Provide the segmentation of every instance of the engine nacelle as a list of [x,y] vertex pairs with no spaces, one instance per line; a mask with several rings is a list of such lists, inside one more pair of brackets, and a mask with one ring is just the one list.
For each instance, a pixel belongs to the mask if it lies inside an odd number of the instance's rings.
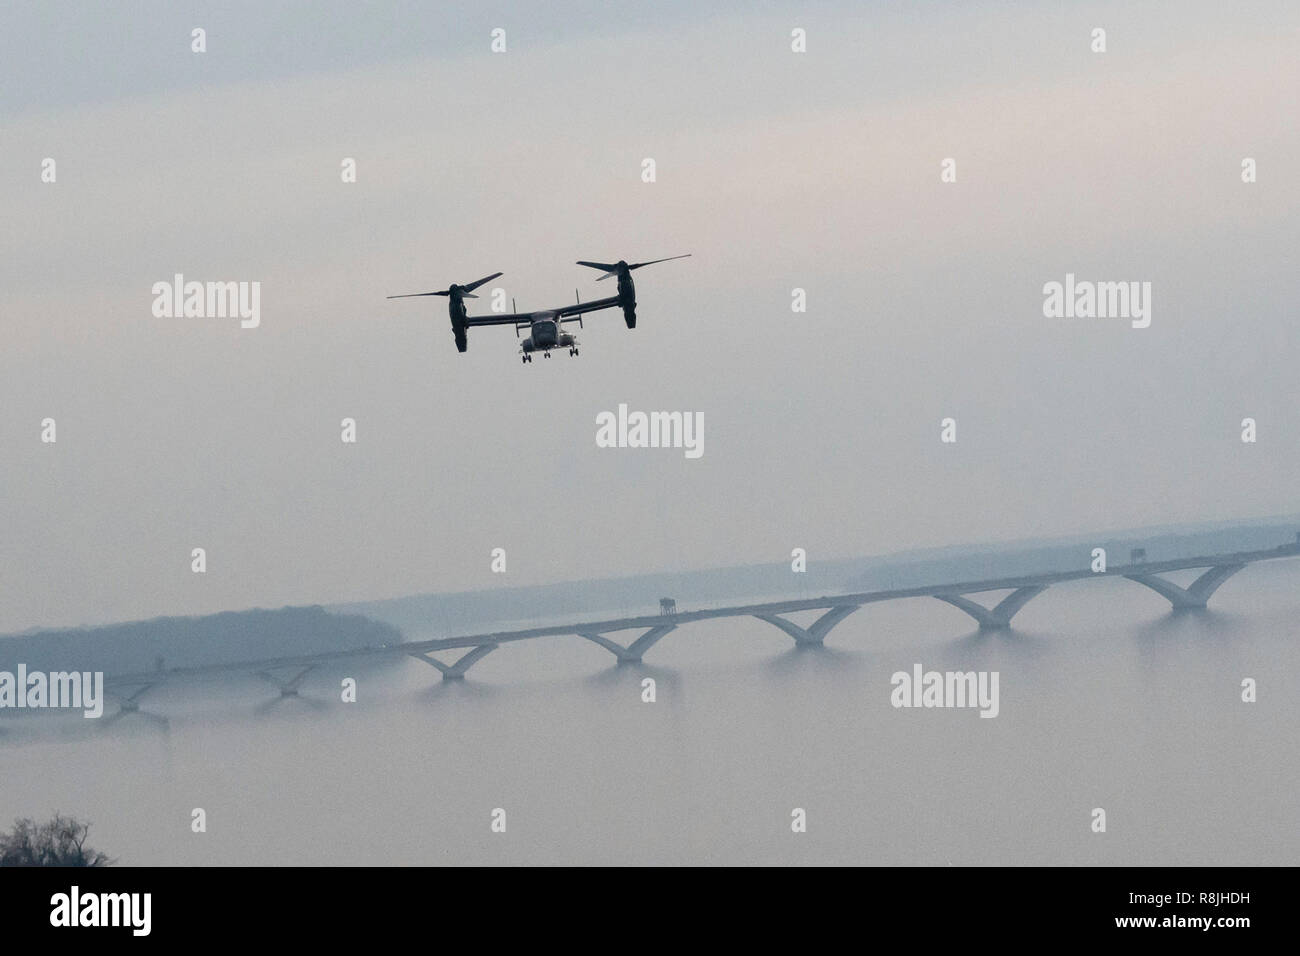
[[451,295],[449,299],[449,316],[458,352],[463,353],[467,351],[467,316],[463,301],[459,295]]
[[521,342],[521,348],[524,353],[530,353],[535,350],[535,346],[531,337],[524,338]]
[[622,310],[627,328],[633,330],[636,326],[636,309],[635,286],[629,271],[625,268],[620,271],[618,280],[619,304]]

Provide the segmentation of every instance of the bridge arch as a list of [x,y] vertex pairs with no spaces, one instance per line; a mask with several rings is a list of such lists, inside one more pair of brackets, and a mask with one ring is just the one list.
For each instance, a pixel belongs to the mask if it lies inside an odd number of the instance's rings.
[[795,640],[797,646],[819,646],[823,644],[825,637],[834,627],[848,616],[860,608],[861,604],[844,604],[832,607],[806,628],[796,624],[778,614],[770,614],[758,613],[753,616],[777,627]]
[[1048,585],[1031,585],[1018,588],[1014,590],[990,609],[958,593],[936,593],[932,597],[958,608],[971,616],[978,622],[980,630],[1002,630],[1009,629],[1011,620],[1018,611],[1033,598],[1047,589]]
[[1155,574],[1126,574],[1125,577],[1150,588],[1169,600],[1174,610],[1203,609],[1207,607],[1208,600],[1217,589],[1232,576],[1244,568],[1244,563],[1217,565],[1210,567],[1185,588]]
[[423,661],[438,669],[444,679],[462,679],[469,668],[475,663],[497,648],[498,644],[481,644],[474,647],[453,663],[448,664],[423,651],[411,651],[409,655]]
[[623,646],[595,631],[582,631],[576,632],[582,637],[597,644],[614,654],[620,663],[633,663],[640,662],[647,651],[665,635],[676,629],[677,624],[665,624],[651,627],[629,645]]

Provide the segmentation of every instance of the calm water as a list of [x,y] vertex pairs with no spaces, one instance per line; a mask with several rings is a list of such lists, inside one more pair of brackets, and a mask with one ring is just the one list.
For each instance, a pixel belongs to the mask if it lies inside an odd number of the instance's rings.
[[[367,864],[476,863],[1295,864],[1300,862],[1300,560],[1252,565],[1220,588],[1208,612],[1173,616],[1162,598],[1128,581],[1086,581],[1053,587],[1023,609],[1010,635],[980,636],[965,614],[931,599],[864,607],[831,632],[826,649],[796,651],[784,634],[758,620],[736,619],[684,625],[652,648],[643,666],[615,666],[609,653],[579,638],[551,638],[505,646],[476,665],[464,683],[440,683],[436,670],[414,661],[359,675],[359,703],[339,703],[339,671],[311,675],[300,699],[275,702],[276,692],[260,682],[158,690],[143,699],[144,709],[171,716],[167,732],[135,716],[106,729],[82,720],[69,732],[43,719],[0,723],[0,821],[64,811],[92,821],[92,843],[127,864]],[[889,705],[890,675],[920,662],[926,669],[999,670],[1001,714],[982,720],[974,710],[896,710]],[[1258,680],[1258,703],[1240,702],[1242,678]],[[790,833],[793,807],[808,811],[808,833]],[[207,810],[208,833],[189,831],[193,807]],[[1089,832],[1093,807],[1106,808],[1107,833]],[[657,681],[657,703],[641,702],[641,679]],[[507,833],[489,831],[495,807],[506,809]]]

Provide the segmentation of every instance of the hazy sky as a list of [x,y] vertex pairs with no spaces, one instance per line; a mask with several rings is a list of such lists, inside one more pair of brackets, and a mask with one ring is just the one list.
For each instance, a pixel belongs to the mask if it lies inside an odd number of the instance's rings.
[[[798,545],[815,560],[925,546],[1295,512],[1300,468],[1296,248],[1300,248],[1299,9],[1294,3],[912,5],[851,3],[608,4],[556,2],[525,15],[496,4],[5,4],[0,13],[0,582],[0,630],[783,560]],[[694,257],[638,271],[639,328],[601,312],[581,329],[582,355],[520,365],[510,328],[471,330],[469,353],[456,354],[442,299],[384,300],[504,271],[498,284],[526,310],[614,292],[575,259],[649,259],[689,252]],[[1070,272],[1082,279],[1151,281],[1152,325],[1134,330],[1126,319],[1044,319],[1042,286]],[[618,407],[704,413],[704,456],[688,461],[679,449],[597,449],[595,416]],[[154,318],[151,285],[173,277],[261,282],[261,321]],[[957,419],[957,444],[940,444],[939,421]],[[341,418],[357,419],[358,444],[340,442]],[[207,549],[208,573],[190,573],[192,547]],[[489,573],[494,547],[507,549],[508,574]],[[508,53],[489,52],[492,28],[506,29]],[[207,53],[191,53],[191,28],[207,29]],[[1258,183],[1241,183],[1242,158],[1257,159]],[[808,30],[807,53],[790,52],[792,28]],[[1245,416],[1258,420],[1258,443],[1239,440]],[[340,182],[342,158],[356,158],[358,182]],[[792,288],[807,289],[808,312],[791,313]],[[1107,53],[1090,52],[1092,28],[1107,30]],[[939,182],[944,157],[957,160],[957,183]],[[57,444],[39,441],[45,417],[57,419]],[[43,158],[57,160],[57,182],[41,182]],[[643,158],[656,159],[657,182],[640,181]]]

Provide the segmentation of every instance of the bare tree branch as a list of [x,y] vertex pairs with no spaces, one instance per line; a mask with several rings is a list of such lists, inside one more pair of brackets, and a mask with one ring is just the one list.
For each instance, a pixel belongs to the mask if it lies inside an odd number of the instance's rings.
[[0,866],[84,866],[99,867],[111,865],[116,862],[101,852],[85,846],[91,824],[57,813],[50,821],[40,824],[29,818],[18,819],[9,833],[0,833]]

